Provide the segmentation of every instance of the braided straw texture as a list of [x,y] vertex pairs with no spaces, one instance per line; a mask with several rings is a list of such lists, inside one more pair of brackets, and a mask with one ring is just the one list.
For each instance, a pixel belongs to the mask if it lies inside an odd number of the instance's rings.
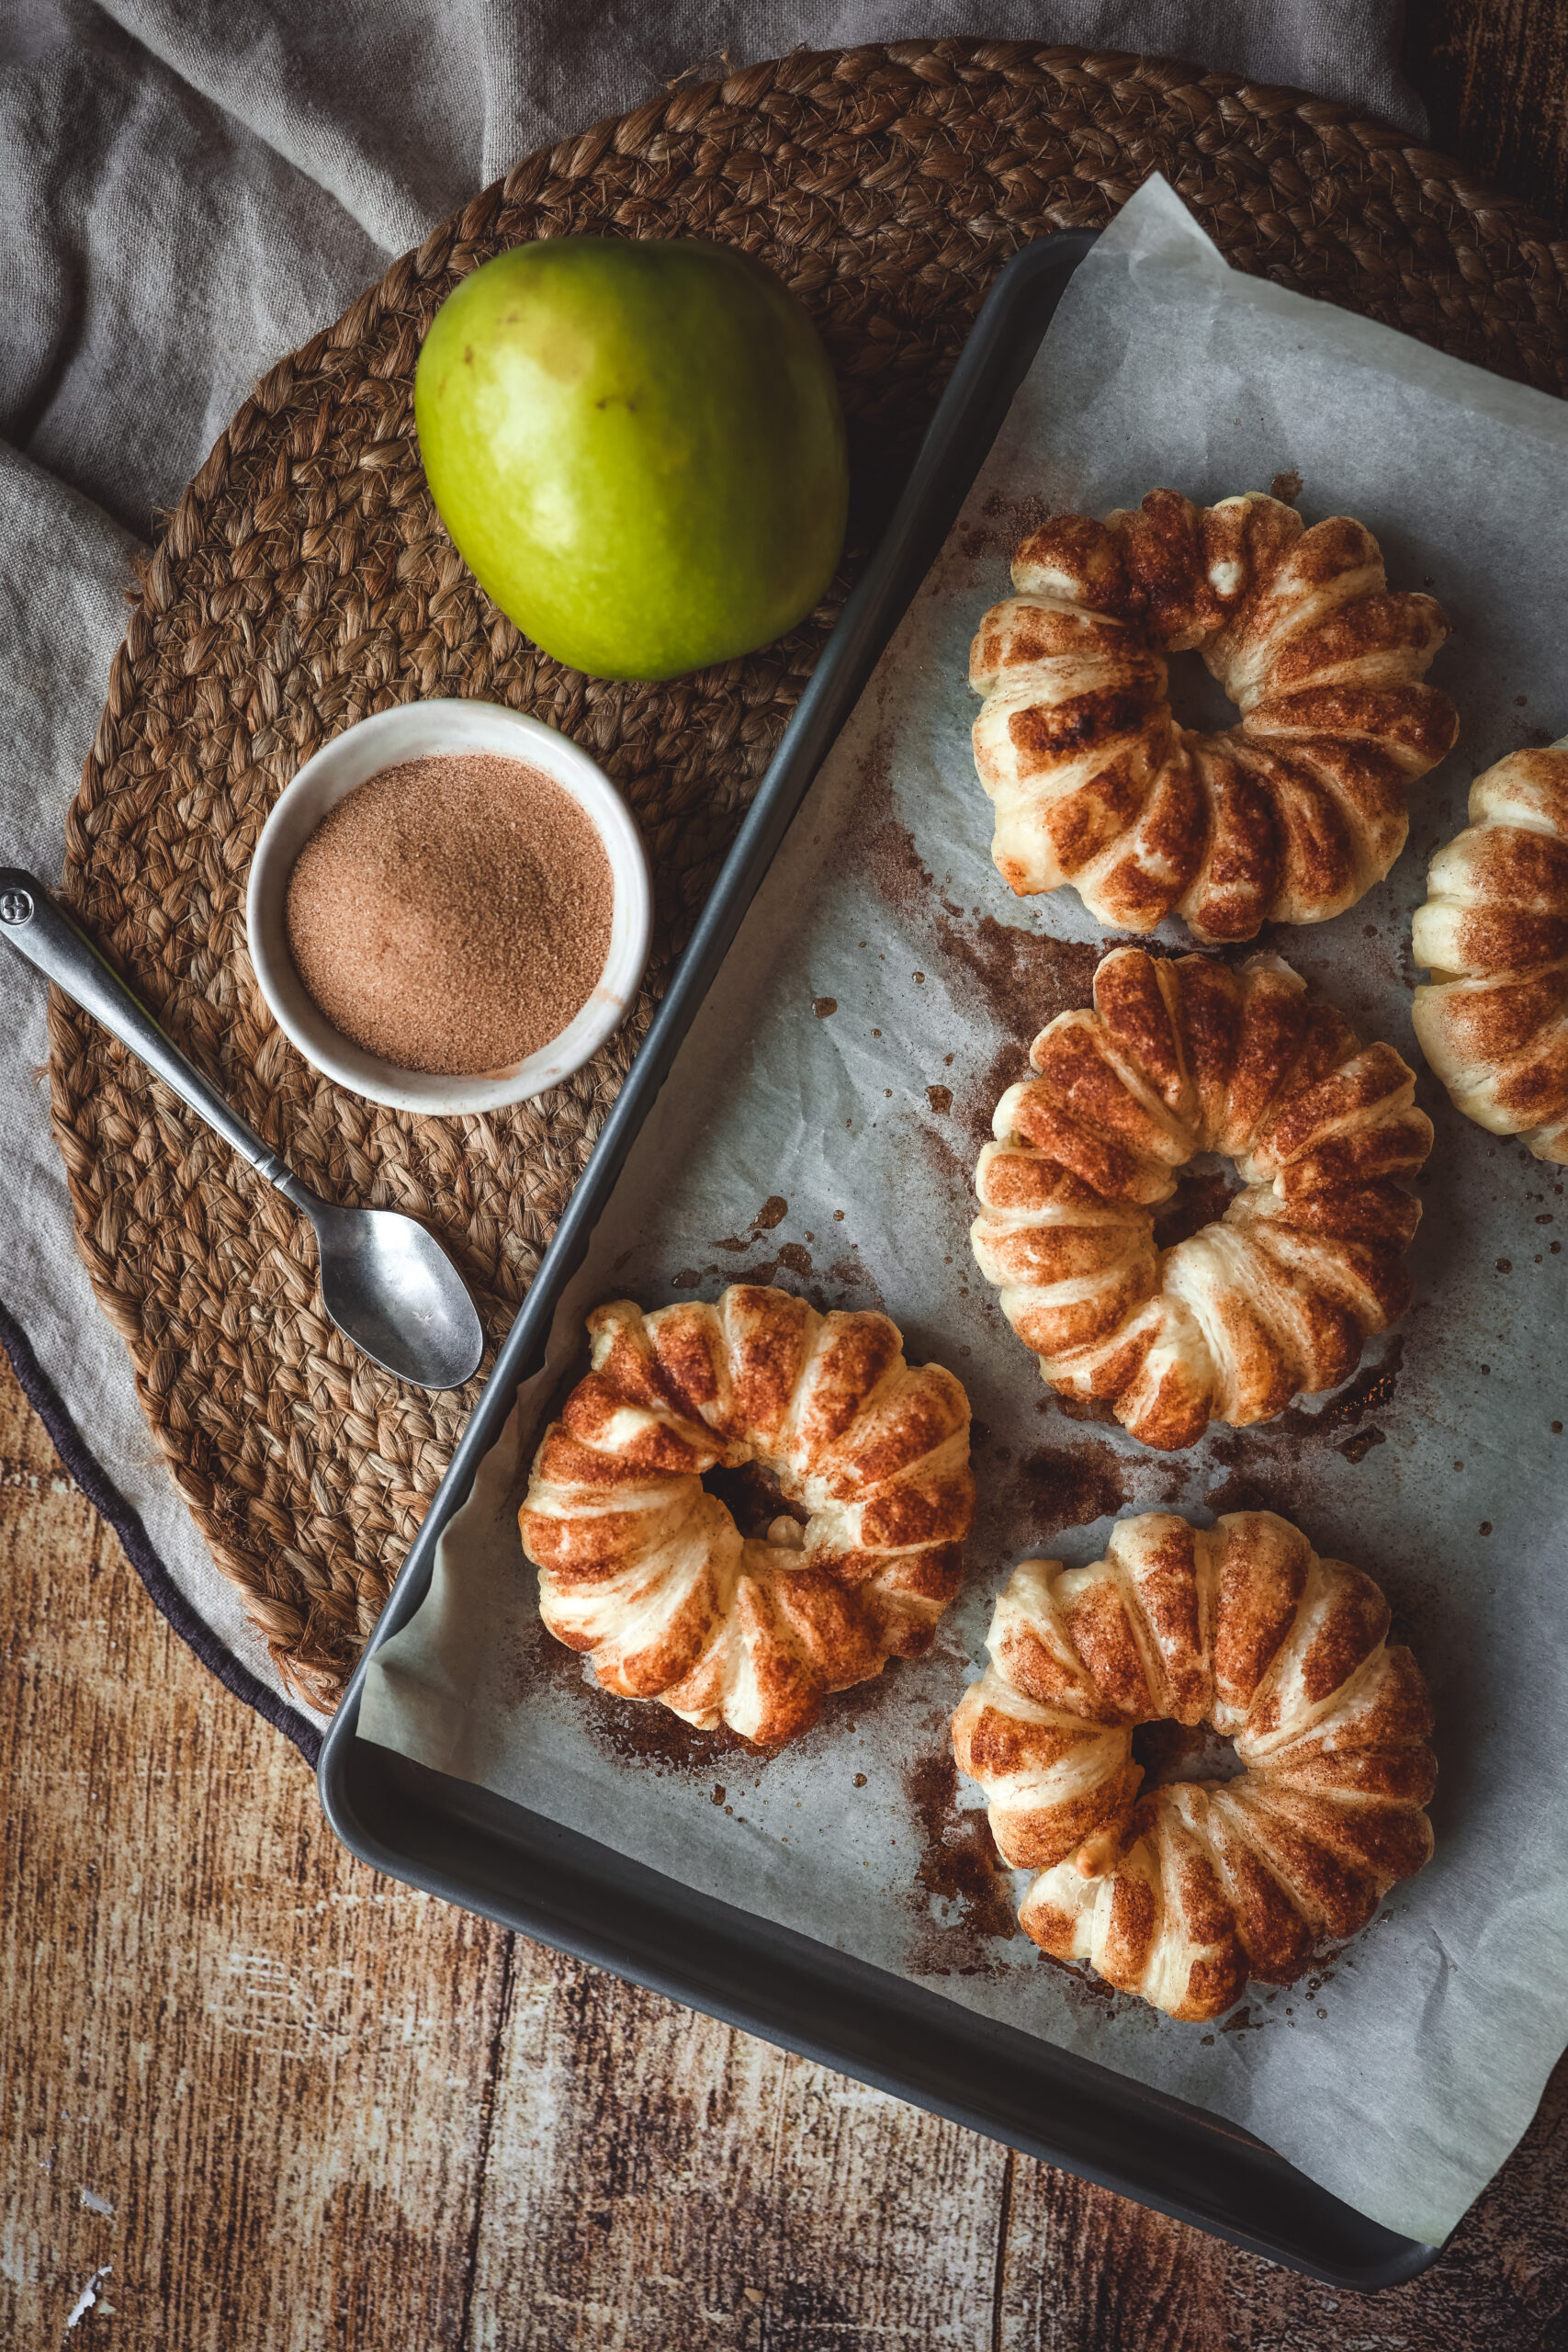
[[[1568,393],[1568,249],[1529,214],[1343,107],[1157,60],[948,40],[790,57],[671,94],[525,161],[392,266],[335,324],[272,370],[220,438],[145,569],[68,829],[65,894],[182,1043],[308,1183],[331,1198],[399,1206],[429,1220],[463,1266],[496,1343],[529,1282],[722,855],[832,623],[833,599],[779,647],[657,688],[592,683],[541,656],[486,602],[445,537],[423,484],[412,425],[413,362],[434,309],[460,277],[507,245],[547,234],[692,235],[735,243],[774,266],[816,316],[842,385],[859,487],[847,571],[869,541],[996,268],[1017,246],[1058,226],[1103,223],[1151,170],[1164,172],[1235,265],[1375,316],[1483,365]],[[538,1102],[479,1119],[412,1119],[344,1094],[307,1069],[267,1020],[243,947],[243,889],[252,848],[276,796],[320,743],[371,710],[432,695],[473,695],[534,712],[584,743],[617,779],[643,826],[657,873],[658,942],[647,989],[625,1031],[579,1076]],[[130,1347],[142,1406],[180,1490],[292,1687],[321,1707],[334,1704],[440,1478],[477,1387],[442,1397],[404,1388],[348,1349],[321,1312],[310,1229],[114,1044],[57,997],[50,1009],[53,1105],[84,1257],[102,1306]]]

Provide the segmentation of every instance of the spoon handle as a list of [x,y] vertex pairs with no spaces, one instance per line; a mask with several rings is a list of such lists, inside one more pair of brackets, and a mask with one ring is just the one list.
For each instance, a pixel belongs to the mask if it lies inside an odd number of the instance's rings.
[[19,868],[0,867],[0,935],[140,1058],[263,1177],[295,1199],[305,1192],[279,1157],[239,1117],[228,1102],[163,1031],[152,1014],[101,956],[86,934],[30,874]]

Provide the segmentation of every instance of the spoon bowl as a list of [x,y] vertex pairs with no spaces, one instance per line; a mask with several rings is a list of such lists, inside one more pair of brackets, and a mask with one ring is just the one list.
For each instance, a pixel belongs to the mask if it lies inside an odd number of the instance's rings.
[[433,1389],[457,1388],[472,1376],[483,1356],[484,1336],[479,1318],[460,1274],[435,1239],[412,1218],[397,1212],[333,1206],[289,1189],[310,1216],[318,1240],[322,1300],[330,1318],[366,1354],[404,1381]]

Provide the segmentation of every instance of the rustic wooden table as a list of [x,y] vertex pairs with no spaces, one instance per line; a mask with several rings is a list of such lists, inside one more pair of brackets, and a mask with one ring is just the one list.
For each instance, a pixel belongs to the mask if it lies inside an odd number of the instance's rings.
[[[299,1755],[218,1686],[169,1631],[6,1371],[0,1380],[0,1616],[11,1697],[0,1732],[6,1837],[0,1917],[0,2081],[5,2114],[0,2342],[19,2346],[98,2339],[158,2351],[503,2346],[555,2352],[838,2352],[857,2342],[959,2352],[1318,2352],[1318,2346],[1539,2348],[1568,2341],[1568,2061],[1526,2139],[1427,2278],[1375,2300],[1334,2293],[385,1881],[352,1862],[328,1832]],[[1568,0],[1413,0],[1405,64],[1431,104],[1438,140],[1554,218],[1568,213]]]

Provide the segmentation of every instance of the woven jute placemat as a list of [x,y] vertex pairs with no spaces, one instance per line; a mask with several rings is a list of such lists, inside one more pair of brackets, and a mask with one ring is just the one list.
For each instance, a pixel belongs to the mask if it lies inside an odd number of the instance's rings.
[[[845,576],[866,548],[991,278],[1011,251],[1055,227],[1103,223],[1151,171],[1165,173],[1235,265],[1361,311],[1499,371],[1568,393],[1568,248],[1521,207],[1486,193],[1454,164],[1334,104],[1157,60],[953,40],[793,56],[671,94],[525,161],[400,260],[332,327],[271,371],[218,442],[148,564],[68,828],[66,895],[191,1054],[308,1183],[330,1198],[397,1206],[426,1219],[449,1245],[479,1296],[493,1351],[524,1294],[726,848],[832,623],[834,599],[778,647],[666,686],[606,685],[568,672],[534,650],[478,591],[434,516],[419,466],[411,401],[417,349],[437,305],[464,274],[511,243],[570,232],[716,238],[764,258],[807,304],[835,363],[850,423],[858,491]],[[369,711],[438,694],[484,696],[537,714],[586,745],[616,779],[642,823],[658,878],[658,944],[647,987],[626,1030],[578,1077],[536,1103],[481,1118],[421,1119],[379,1109],[323,1081],[284,1043],[260,1000],[244,950],[243,892],[252,847],[277,794],[319,744]],[[84,1257],[101,1304],[131,1351],[141,1404],[181,1492],[293,1687],[320,1706],[334,1704],[440,1478],[477,1388],[442,1397],[406,1388],[350,1350],[321,1313],[309,1227],[90,1022],[55,997],[50,1009],[53,1105]]]

